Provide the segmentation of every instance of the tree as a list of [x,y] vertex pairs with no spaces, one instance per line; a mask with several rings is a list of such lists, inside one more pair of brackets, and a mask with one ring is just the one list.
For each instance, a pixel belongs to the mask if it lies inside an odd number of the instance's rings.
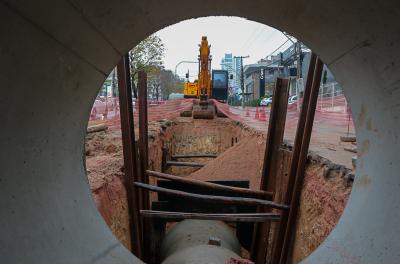
[[161,82],[160,90],[162,98],[167,99],[171,93],[183,93],[184,85],[184,80],[183,80],[176,76],[175,75],[171,70],[167,70],[163,69],[160,72],[160,84]]
[[148,72],[154,69],[154,68],[161,67],[163,63],[163,59],[165,51],[165,47],[161,39],[157,35],[153,34],[147,38],[142,41],[129,52],[130,62],[130,67],[132,86],[135,98],[137,98],[137,93],[136,84],[137,76],[139,71],[144,70]]
[[163,67],[153,67],[148,69],[148,76],[147,80],[148,88],[148,94],[151,99],[159,101],[158,100],[160,99],[161,81],[161,72],[163,71]]
[[167,70],[162,66],[157,66],[153,67],[147,67],[148,78],[147,82],[148,86],[148,94],[151,99],[156,100],[162,99],[167,100],[171,93],[183,93],[184,84],[184,80],[180,79],[181,78],[175,76],[171,70]]

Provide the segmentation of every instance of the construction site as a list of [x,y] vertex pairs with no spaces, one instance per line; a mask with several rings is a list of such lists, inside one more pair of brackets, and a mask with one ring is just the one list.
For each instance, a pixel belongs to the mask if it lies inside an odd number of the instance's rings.
[[[0,132],[1,155],[0,164],[0,263],[145,263],[154,264],[213,263],[217,264],[376,263],[400,263],[400,243],[396,235],[400,231],[397,214],[400,203],[398,170],[399,128],[399,24],[400,5],[394,1],[381,4],[365,1],[361,5],[342,1],[327,4],[314,1],[292,5],[277,1],[257,1],[253,3],[214,1],[208,3],[171,1],[165,2],[123,1],[115,2],[51,1],[1,2],[1,74],[3,82],[0,117],[5,121]],[[155,34],[176,24],[189,19],[210,16],[237,16],[236,23],[247,23],[244,18],[258,23],[243,46],[248,49],[263,31],[261,25],[273,26],[285,43],[272,45],[266,57],[254,63],[243,64],[247,56],[225,53],[218,66],[218,41],[227,42],[203,34],[196,37],[191,59],[176,58],[174,72],[158,61],[149,66],[140,61],[139,54],[148,62],[153,58],[145,52],[168,50]],[[193,64],[192,70],[178,69],[186,64]]]

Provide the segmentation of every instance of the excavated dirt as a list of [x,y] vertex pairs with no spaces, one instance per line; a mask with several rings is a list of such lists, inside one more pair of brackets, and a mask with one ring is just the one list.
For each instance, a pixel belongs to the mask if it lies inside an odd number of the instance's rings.
[[212,180],[241,180],[246,179],[250,181],[250,189],[259,189],[262,167],[262,162],[265,150],[265,138],[263,135],[259,135],[255,133],[251,135],[250,130],[247,136],[219,156],[214,160],[210,161],[206,166],[188,176],[189,177],[205,181]]
[[[129,228],[126,195],[124,184],[124,172],[121,129],[118,122],[107,122],[108,128],[106,131],[91,133],[87,135],[85,144],[86,166],[89,184],[92,192],[93,198],[99,211],[115,236],[129,249],[131,248],[129,234]],[[173,124],[169,121],[162,120],[149,123],[149,169],[161,171],[161,160],[162,152],[160,146],[164,145],[163,139],[167,128]],[[138,129],[135,127],[135,135],[138,136]]]
[[[266,136],[262,133],[246,127],[228,119],[220,118],[213,120],[194,120],[190,118],[179,117],[171,122],[164,120],[149,123],[149,168],[161,172],[162,160],[162,147],[166,148],[169,155],[176,154],[200,153],[219,154],[216,159],[184,159],[180,161],[191,161],[207,164],[203,168],[199,169],[176,167],[165,168],[167,173],[203,180],[238,180],[249,179],[251,189],[259,189]],[[306,171],[304,185],[300,203],[299,213],[292,257],[292,263],[298,263],[307,256],[320,245],[336,224],[342,213],[351,190],[353,175],[351,170],[322,158],[314,153],[310,153]],[[109,227],[127,248],[130,248],[127,211],[127,207],[123,185],[123,160],[120,128],[118,122],[108,123],[109,127],[106,131],[88,134],[86,146],[86,163],[89,182],[96,204]],[[275,198],[282,201],[287,173],[283,168],[290,160],[290,146],[285,146],[281,152],[282,163],[280,168],[281,178],[277,183],[277,190],[282,193]]]

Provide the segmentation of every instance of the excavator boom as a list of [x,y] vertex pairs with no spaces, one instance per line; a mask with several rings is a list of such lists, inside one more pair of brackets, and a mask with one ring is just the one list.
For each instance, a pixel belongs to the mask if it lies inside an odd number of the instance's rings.
[[[212,58],[210,54],[210,47],[206,36],[203,36],[199,48],[199,57],[198,55],[199,67],[198,80],[192,83],[190,82],[185,83],[184,94],[185,98],[196,97],[193,101],[192,117],[196,119],[213,119],[216,113],[216,109],[213,101],[209,100],[213,95],[211,67],[211,62]],[[216,89],[214,93],[216,98],[220,100],[227,96],[228,76],[227,71],[219,70],[214,72],[220,77],[217,81],[218,85],[214,85]]]

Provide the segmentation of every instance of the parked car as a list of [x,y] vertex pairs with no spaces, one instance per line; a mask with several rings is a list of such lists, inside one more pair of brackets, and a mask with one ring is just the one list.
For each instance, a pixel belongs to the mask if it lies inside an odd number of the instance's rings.
[[268,97],[270,98],[263,98],[260,102],[260,106],[268,106],[272,104],[272,97]]
[[295,103],[297,100],[297,96],[296,95],[294,96],[289,97],[288,103],[291,104]]

